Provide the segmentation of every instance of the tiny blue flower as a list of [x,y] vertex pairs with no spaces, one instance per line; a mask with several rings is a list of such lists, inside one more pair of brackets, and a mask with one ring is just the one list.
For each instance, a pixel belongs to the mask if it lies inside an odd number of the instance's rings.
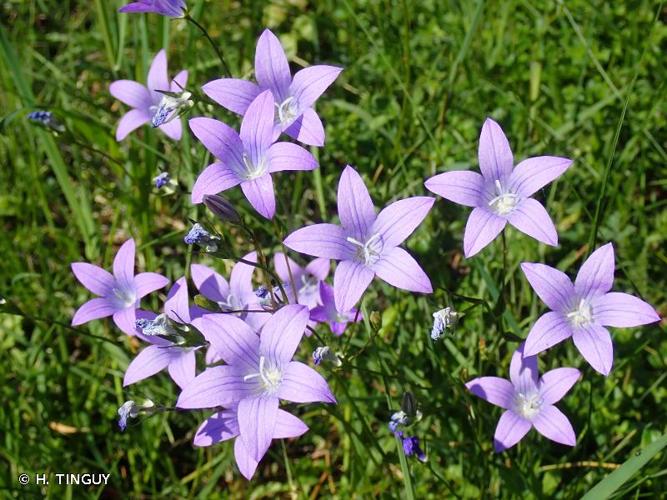
[[404,452],[407,457],[415,456],[422,462],[426,462],[427,460],[426,454],[424,452],[420,447],[420,443],[419,439],[415,436],[409,436],[407,437],[402,437],[402,444]]
[[46,127],[59,132],[63,132],[65,129],[63,125],[55,118],[51,112],[38,110],[30,113],[27,115],[28,119],[32,121],[40,124]]
[[171,179],[169,173],[167,172],[162,172],[157,176],[153,179],[156,189],[160,189],[169,183]]
[[431,335],[432,340],[438,340],[445,332],[449,328],[453,328],[456,324],[459,314],[450,307],[447,307],[433,313],[434,320]]
[[199,223],[195,223],[184,238],[184,242],[189,245],[197,244],[203,248],[207,252],[216,252],[218,248],[217,242],[220,241],[220,238],[212,235],[202,227]]

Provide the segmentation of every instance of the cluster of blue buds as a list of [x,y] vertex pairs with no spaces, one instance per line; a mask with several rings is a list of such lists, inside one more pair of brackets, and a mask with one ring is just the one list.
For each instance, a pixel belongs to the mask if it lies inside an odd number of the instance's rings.
[[220,238],[211,234],[198,223],[195,223],[184,238],[184,242],[189,245],[197,244],[199,246],[207,252],[216,252],[218,249],[218,243],[220,242]]
[[38,110],[30,113],[27,115],[28,119],[32,121],[40,124],[45,127],[58,132],[65,132],[65,127],[55,118],[51,112]]
[[128,419],[135,418],[141,414],[152,414],[156,409],[155,404],[150,399],[146,399],[140,404],[138,404],[132,400],[127,401],[119,408],[117,412],[119,416],[118,425],[122,432],[126,429]]
[[406,392],[403,396],[402,405],[400,410],[392,414],[388,426],[390,430],[400,441],[402,445],[404,453],[407,457],[414,456],[422,462],[427,462],[427,457],[425,453],[421,448],[419,439],[415,436],[406,435],[400,427],[404,428],[420,420],[423,414],[417,409],[414,397],[411,392]]
[[438,340],[448,329],[450,330],[455,327],[459,317],[459,314],[450,307],[447,307],[433,313],[434,320],[431,335],[432,340]]
[[313,353],[313,360],[315,365],[319,365],[323,362],[329,362],[338,367],[342,366],[342,361],[339,355],[335,353],[327,346],[321,346],[316,349]]

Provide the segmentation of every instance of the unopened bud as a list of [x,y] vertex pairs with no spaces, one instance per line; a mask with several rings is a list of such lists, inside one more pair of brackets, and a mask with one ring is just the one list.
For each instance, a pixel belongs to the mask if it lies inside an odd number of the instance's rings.
[[207,208],[217,217],[223,222],[239,223],[240,218],[238,213],[233,206],[227,199],[220,195],[204,195],[203,201]]

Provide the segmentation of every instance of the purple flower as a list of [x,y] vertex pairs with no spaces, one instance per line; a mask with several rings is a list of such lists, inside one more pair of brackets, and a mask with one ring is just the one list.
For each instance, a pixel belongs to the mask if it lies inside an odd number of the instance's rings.
[[[194,438],[194,445],[201,447],[210,446],[219,442],[239,437],[240,433],[240,428],[237,416],[237,407],[215,413],[201,424]],[[303,435],[309,428],[297,417],[283,410],[277,409],[272,439],[294,438]],[[253,457],[244,444],[242,439],[236,439],[234,445],[235,458],[240,471],[245,478],[250,480],[254,474],[259,462]]]
[[507,222],[526,234],[546,244],[556,246],[558,241],[556,229],[545,209],[540,203],[530,197],[538,190],[558,177],[568,169],[572,161],[566,158],[546,156],[525,159],[514,168],[514,158],[507,139],[499,125],[488,117],[482,128],[478,152],[481,175],[471,171],[455,171],[439,174],[424,182],[427,189],[451,201],[474,208],[466,225],[464,237],[464,252],[466,257],[472,257],[490,243],[504,228]]
[[303,148],[295,144],[284,142],[274,143],[273,133],[274,105],[273,96],[267,91],[262,93],[252,102],[243,118],[239,134],[224,123],[208,118],[194,118],[189,121],[189,126],[194,134],[215,157],[217,161],[206,168],[198,177],[192,190],[192,203],[201,203],[205,195],[219,193],[240,184],[241,188],[249,202],[262,216],[271,219],[275,212],[275,195],[271,173],[287,170],[313,170],[319,165],[314,157]]
[[[195,377],[196,360],[194,347],[182,347],[156,335],[154,328],[150,333],[145,329],[138,336],[151,344],[140,352],[129,365],[125,373],[123,385],[126,386],[148,378],[167,367],[170,376],[182,389]],[[199,316],[199,308],[190,308],[189,303],[187,283],[185,278],[181,278],[172,286],[164,305],[166,319],[185,325],[190,324],[194,318]],[[156,314],[146,311],[140,311],[142,319],[161,324],[166,326],[165,334],[170,334],[168,323],[163,323]]]
[[141,273],[134,276],[135,243],[133,239],[129,239],[121,246],[113,262],[113,275],[97,266],[87,263],[79,262],[71,264],[72,271],[76,277],[86,288],[100,297],[92,299],[85,303],[76,311],[72,321],[72,326],[78,326],[92,320],[112,316],[115,323],[123,332],[129,335],[135,335],[135,310],[139,307],[140,299],[146,295],[167,285],[169,281],[166,277],[156,273]]
[[260,92],[268,90],[272,93],[277,112],[276,135],[283,131],[293,138],[305,144],[316,146],[323,146],[325,138],[324,130],[321,120],[313,108],[315,102],[336,79],[343,68],[325,65],[310,66],[299,71],[292,78],[287,58],[279,40],[270,30],[266,29],[258,40],[255,57],[255,74],[258,84],[239,79],[227,78],[211,81],[201,88],[210,98],[231,111],[244,116],[250,105]]
[[288,305],[275,312],[263,327],[259,336],[245,323],[237,317],[221,314],[209,314],[195,320],[195,324],[222,357],[227,364],[208,368],[191,382],[180,394],[176,406],[185,409],[212,408],[219,406],[229,407],[238,404],[237,411],[240,439],[252,459],[259,462],[267,450],[276,432],[276,423],[280,399],[297,403],[318,402],[336,403],[335,399],[323,377],[307,365],[292,360],[308,322],[308,309],[300,305]]
[[577,440],[570,422],[564,414],[554,406],[570,389],[580,377],[580,372],[573,368],[559,368],[548,371],[538,381],[537,356],[523,356],[523,343],[513,355],[510,366],[510,381],[497,377],[481,377],[472,380],[465,385],[473,394],[505,410],[501,416],[496,429],[494,439],[495,451],[500,452],[512,447],[533,427],[544,436],[553,441],[573,447]]
[[[322,258],[314,259],[304,268],[295,263],[292,259],[279,251],[274,257],[274,266],[277,275],[284,284],[288,285],[287,287],[291,302],[305,305],[311,310],[321,303],[320,296],[320,283],[326,278],[329,273],[330,267],[330,260]],[[296,289],[296,295],[292,285],[292,280]]]
[[614,250],[612,244],[608,243],[598,249],[582,264],[574,283],[562,272],[549,266],[537,263],[522,263],[521,267],[533,289],[551,311],[541,316],[533,326],[525,342],[526,355],[535,355],[570,337],[581,354],[595,370],[605,375],[611,371],[613,360],[613,347],[610,333],[604,326],[621,327],[632,327],[657,322],[660,318],[652,306],[632,295],[610,291],[614,277]]
[[318,257],[340,260],[334,275],[334,294],[337,311],[348,311],[355,305],[376,275],[393,286],[415,292],[432,293],[432,287],[429,279],[416,261],[403,249],[398,246],[412,233],[427,215],[435,199],[428,197],[413,197],[397,201],[389,205],[376,215],[374,206],[367,189],[357,171],[348,165],[343,172],[338,187],[338,210],[341,226],[330,224],[317,224],[299,229],[288,236],[284,244],[295,251]]
[[182,17],[186,8],[186,4],[185,0],[137,0],[126,5],[118,9],[118,12],[123,13],[154,13],[170,17]]
[[[141,126],[152,121],[156,116],[164,110],[164,102],[174,98],[157,91],[180,93],[187,83],[188,73],[185,69],[179,73],[169,84],[166,51],[160,50],[152,62],[147,79],[147,87],[135,81],[127,80],[114,81],[110,86],[110,93],[117,99],[133,108],[122,117],[116,132],[116,140],[121,141],[131,132]],[[180,140],[182,135],[182,126],[180,120],[174,119],[158,126],[170,138],[174,140]]]
[[321,298],[322,304],[312,308],[310,316],[311,320],[322,323],[328,323],[333,333],[338,336],[343,335],[348,323],[354,322],[358,322],[362,320],[362,314],[353,308],[344,312],[339,312],[335,305],[334,289],[324,281],[320,282],[319,294]]
[[421,462],[427,462],[427,457],[423,450],[420,447],[420,443],[419,439],[415,436],[404,436],[399,431],[403,449],[404,453],[407,457],[414,456]]

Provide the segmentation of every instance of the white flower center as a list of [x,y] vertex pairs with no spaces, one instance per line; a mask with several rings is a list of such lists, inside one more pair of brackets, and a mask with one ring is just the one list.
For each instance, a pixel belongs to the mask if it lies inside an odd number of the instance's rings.
[[219,305],[223,311],[238,311],[243,309],[244,305],[239,298],[237,298],[234,294],[230,293],[227,297],[225,301],[218,302],[218,306]]
[[488,203],[488,204],[492,211],[499,215],[507,215],[513,211],[520,200],[519,196],[505,188],[501,184],[499,180],[495,180],[495,196]]
[[246,375],[243,380],[246,382],[259,378],[264,392],[271,395],[276,393],[282,381],[282,372],[278,367],[270,365],[268,367],[264,356],[260,356],[259,363],[258,372]]
[[256,179],[260,177],[266,173],[267,167],[266,163],[264,159],[260,160],[259,164],[254,164],[250,157],[244,152],[242,158],[245,171],[240,174],[247,180],[252,180]]
[[278,118],[279,122],[283,125],[287,125],[291,123],[297,116],[297,111],[296,102],[293,97],[289,97],[281,103],[276,103]]
[[123,308],[127,308],[133,305],[136,301],[136,293],[132,290],[126,290],[119,288],[113,288],[112,291],[118,305]]
[[346,240],[356,246],[356,256],[358,260],[368,266],[372,265],[380,259],[383,248],[383,240],[380,234],[378,233],[373,235],[364,242],[361,242],[352,237],[347,237]]
[[543,401],[540,397],[539,393],[536,392],[528,394],[516,393],[514,403],[515,411],[525,419],[530,420],[536,416],[540,412]]
[[586,326],[590,324],[593,320],[593,314],[591,305],[584,299],[581,299],[576,307],[572,311],[567,314],[567,318],[568,318],[572,326],[577,327]]
[[158,105],[150,106],[149,111],[153,114],[151,122],[153,127],[158,127],[169,122],[178,116],[181,110],[187,109],[193,106],[193,101],[189,98],[193,95],[190,92],[184,91],[179,96],[163,95]]

